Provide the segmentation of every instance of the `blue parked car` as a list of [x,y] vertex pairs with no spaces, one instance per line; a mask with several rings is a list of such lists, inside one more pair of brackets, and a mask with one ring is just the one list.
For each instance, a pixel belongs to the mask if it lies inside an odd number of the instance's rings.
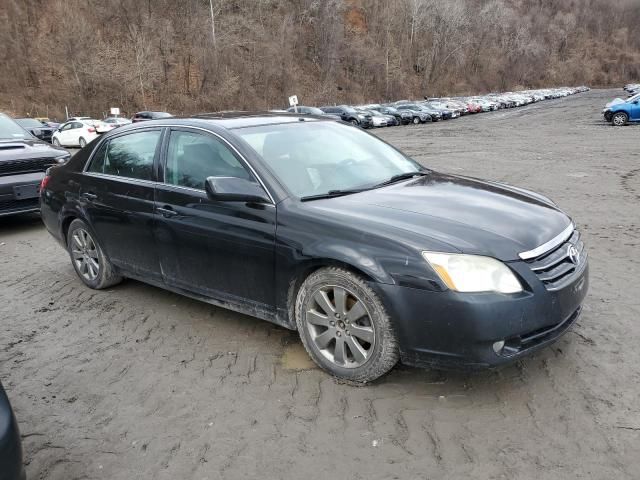
[[604,113],[605,120],[609,121],[615,126],[623,126],[630,122],[640,122],[640,93],[617,103],[613,102],[606,107],[603,113]]

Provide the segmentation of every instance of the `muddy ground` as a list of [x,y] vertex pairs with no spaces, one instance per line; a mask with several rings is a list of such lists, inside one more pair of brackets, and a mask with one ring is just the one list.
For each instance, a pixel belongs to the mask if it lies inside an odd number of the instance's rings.
[[591,258],[591,289],[579,324],[554,346],[503,370],[469,374],[429,371],[399,367],[373,385],[357,388],[340,384],[310,364],[295,333],[255,319],[213,307],[133,281],[99,293],[84,287],[75,275],[64,251],[50,238],[36,216],[0,220],[0,375],[20,419],[29,479],[328,479],[509,479],[640,478],[640,294],[640,127],[613,128],[601,122],[601,106],[622,91],[594,91],[572,97],[430,125],[379,130],[378,134],[433,168],[507,182],[546,193],[572,214],[583,233]]

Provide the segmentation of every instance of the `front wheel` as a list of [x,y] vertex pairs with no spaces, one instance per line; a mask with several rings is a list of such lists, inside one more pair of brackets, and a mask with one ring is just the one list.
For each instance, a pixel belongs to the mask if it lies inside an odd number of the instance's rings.
[[58,139],[57,138],[53,138],[52,140],[52,144],[57,147],[60,147],[61,145]]
[[350,122],[353,126],[358,126],[361,124],[355,119],[351,119]]
[[93,289],[103,289],[116,284],[122,280],[122,277],[118,275],[108,259],[96,241],[90,229],[86,223],[79,219],[71,221],[67,235],[67,247],[74,268],[77,274],[84,284]]
[[342,268],[328,267],[313,272],[303,283],[296,298],[295,313],[297,326],[303,345],[316,364],[335,377],[352,382],[363,383],[373,381],[386,373],[397,363],[399,356],[398,342],[389,316],[381,300],[362,277]]
[[628,116],[626,113],[622,112],[618,112],[613,115],[611,119],[612,125],[617,126],[623,126],[627,124],[628,120]]
[[417,116],[413,118],[413,124],[419,124],[420,122],[419,116],[418,118]]

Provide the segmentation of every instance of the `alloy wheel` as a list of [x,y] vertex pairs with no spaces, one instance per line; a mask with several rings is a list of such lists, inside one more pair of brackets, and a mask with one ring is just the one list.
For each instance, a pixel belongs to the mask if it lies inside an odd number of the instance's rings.
[[313,343],[319,352],[331,362],[343,368],[356,368],[362,366],[369,360],[374,349],[376,339],[375,330],[367,308],[362,300],[357,297],[354,293],[340,286],[326,286],[320,288],[313,294],[305,314],[306,325]]
[[622,114],[617,114],[613,116],[613,123],[617,126],[621,126],[625,124],[626,123],[626,119],[624,115]]
[[72,235],[72,258],[79,273],[87,280],[92,282],[97,278],[100,272],[100,262],[97,248],[95,243],[90,234],[82,228],[77,228]]

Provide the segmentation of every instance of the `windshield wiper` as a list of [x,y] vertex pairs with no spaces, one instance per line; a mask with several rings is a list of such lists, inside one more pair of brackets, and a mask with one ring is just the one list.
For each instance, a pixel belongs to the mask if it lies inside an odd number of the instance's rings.
[[371,188],[377,188],[395,183],[399,181],[408,179],[420,176],[424,176],[429,174],[429,171],[423,170],[415,172],[407,172],[395,175],[388,179],[376,185]]
[[370,186],[362,188],[338,190],[331,190],[325,193],[321,194],[307,196],[299,198],[302,201],[308,201],[320,199],[334,198],[336,197],[358,193],[368,190],[370,190],[395,183],[399,181],[416,177],[428,175],[430,172],[427,170],[420,170],[422,171],[411,172],[407,172],[395,175],[383,182]]
[[362,188],[358,189],[333,190],[331,190],[325,193],[321,194],[307,196],[299,198],[302,201],[309,201],[313,200],[333,198],[362,192],[363,191],[368,190],[368,188]]

